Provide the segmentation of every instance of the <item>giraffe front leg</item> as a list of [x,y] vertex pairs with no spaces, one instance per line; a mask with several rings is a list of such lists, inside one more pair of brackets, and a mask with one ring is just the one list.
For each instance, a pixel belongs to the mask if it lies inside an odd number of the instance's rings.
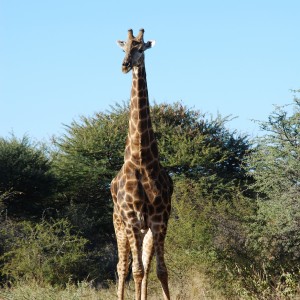
[[129,242],[126,233],[125,228],[122,222],[116,217],[114,218],[115,231],[117,239],[118,253],[118,263],[117,267],[118,279],[118,300],[123,300],[124,296],[125,280],[128,273],[129,263],[128,264],[130,249]]
[[164,300],[170,300],[170,296],[168,284],[168,274],[166,265],[164,259],[164,242],[166,234],[166,230],[161,230],[158,232],[153,234],[154,244],[155,253],[156,257],[156,266],[157,276],[161,284],[163,293]]
[[142,235],[140,231],[140,228],[131,226],[128,226],[126,229],[127,235],[129,242],[131,250],[133,262],[132,265],[132,272],[135,284],[135,298],[136,300],[140,300],[141,298],[141,288],[142,282],[144,275],[144,270],[142,260]]
[[142,258],[144,269],[144,276],[142,282],[142,300],[146,300],[147,298],[147,285],[148,275],[150,270],[150,266],[153,255],[154,250],[153,243],[153,237],[152,233],[150,229],[149,228],[143,240],[143,247]]

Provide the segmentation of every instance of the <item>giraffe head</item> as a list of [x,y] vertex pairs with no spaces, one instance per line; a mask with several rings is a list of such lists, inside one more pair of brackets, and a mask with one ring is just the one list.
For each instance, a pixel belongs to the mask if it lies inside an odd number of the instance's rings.
[[142,65],[144,62],[144,51],[154,46],[155,45],[155,41],[151,40],[145,43],[143,39],[144,31],[144,29],[140,29],[139,33],[136,38],[135,36],[134,38],[133,33],[132,29],[128,29],[128,37],[127,41],[122,41],[118,40],[117,43],[125,53],[125,57],[122,64],[122,69],[123,73],[128,73],[133,67]]

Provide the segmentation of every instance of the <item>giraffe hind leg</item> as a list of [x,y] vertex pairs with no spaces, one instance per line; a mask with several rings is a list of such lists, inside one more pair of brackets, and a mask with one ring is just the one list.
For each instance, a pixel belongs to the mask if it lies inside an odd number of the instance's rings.
[[119,258],[117,267],[118,279],[118,300],[123,300],[124,298],[125,280],[128,273],[129,265],[129,261],[130,247],[128,239],[126,233],[125,228],[122,222],[116,218],[115,218],[114,222],[118,248],[118,258]]

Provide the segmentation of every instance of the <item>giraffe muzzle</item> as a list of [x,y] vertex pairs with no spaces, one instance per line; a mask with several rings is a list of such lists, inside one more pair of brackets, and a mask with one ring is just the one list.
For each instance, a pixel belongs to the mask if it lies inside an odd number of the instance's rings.
[[132,65],[131,62],[127,61],[124,61],[122,64],[122,71],[123,73],[127,73],[132,69]]

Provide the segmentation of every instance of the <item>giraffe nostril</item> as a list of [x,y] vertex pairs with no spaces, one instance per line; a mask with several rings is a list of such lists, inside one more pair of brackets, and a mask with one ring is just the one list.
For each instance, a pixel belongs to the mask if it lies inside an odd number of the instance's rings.
[[122,66],[123,65],[124,67],[128,67],[132,64],[129,62],[123,62]]

